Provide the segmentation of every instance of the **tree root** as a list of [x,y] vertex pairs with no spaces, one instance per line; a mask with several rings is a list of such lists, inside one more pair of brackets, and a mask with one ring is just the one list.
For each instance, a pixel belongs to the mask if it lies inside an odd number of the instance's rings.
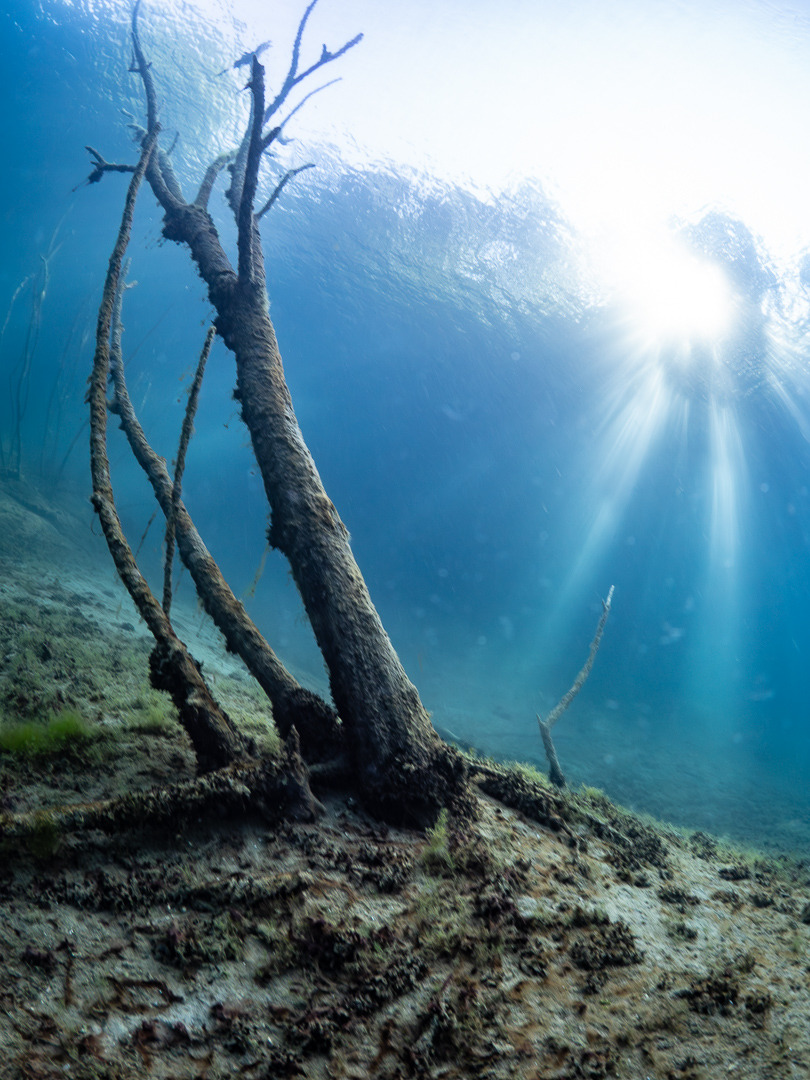
[[0,848],[7,852],[22,845],[36,852],[46,839],[55,850],[60,838],[97,830],[107,834],[118,834],[124,831],[175,831],[207,817],[243,816],[251,811],[270,823],[285,820],[313,821],[323,812],[323,807],[310,790],[308,771],[300,755],[297,737],[294,731],[285,744],[282,755],[274,759],[241,761],[190,780],[109,799],[80,804],[62,805],[30,812],[0,814]]
[[488,763],[470,762],[470,771],[475,785],[482,791],[504,805],[521,812],[529,818],[554,831],[566,835],[573,847],[575,838],[565,819],[570,816],[570,811],[563,797],[528,780],[517,771]]

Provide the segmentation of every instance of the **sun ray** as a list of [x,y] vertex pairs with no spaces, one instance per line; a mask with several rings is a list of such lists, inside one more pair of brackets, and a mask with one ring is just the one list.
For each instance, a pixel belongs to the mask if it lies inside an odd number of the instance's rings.
[[719,569],[731,571],[736,567],[738,557],[740,513],[739,504],[745,470],[743,445],[736,417],[731,406],[712,400],[709,407],[710,429],[711,510],[710,523],[710,564],[715,571]]

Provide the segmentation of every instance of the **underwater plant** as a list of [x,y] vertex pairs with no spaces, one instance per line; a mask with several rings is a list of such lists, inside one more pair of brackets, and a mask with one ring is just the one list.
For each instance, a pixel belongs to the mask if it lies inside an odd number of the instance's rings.
[[[229,650],[239,655],[271,700],[276,724],[294,762],[300,745],[307,762],[355,787],[367,808],[387,819],[428,824],[443,805],[462,810],[469,805],[468,771],[460,754],[440,739],[381,622],[351,549],[348,532],[326,492],[295,417],[270,314],[259,222],[300,168],[285,172],[262,207],[256,208],[260,165],[283,140],[285,125],[315,90],[290,107],[291,96],[298,86],[361,42],[361,33],[333,52],[324,45],[319,57],[305,68],[300,60],[304,31],[317,0],[311,0],[300,20],[286,76],[274,98],[266,100],[264,68],[256,51],[250,57],[251,114],[239,146],[210,163],[194,199],[186,200],[168,154],[161,148],[156,76],[142,49],[138,29],[139,0],[131,15],[132,71],[140,78],[146,98],[146,128],[134,128],[141,155],[137,166],[109,162],[88,146],[95,163],[87,183],[96,183],[108,172],[133,173],[99,314],[94,367],[90,385],[92,499],[119,574],[157,641],[150,662],[152,685],[169,692],[193,744],[202,772],[251,760],[255,750],[213,699],[196,663],[175,633],[170,620],[171,553],[175,542],[203,604],[223,634]],[[196,530],[180,496],[182,465],[194,404],[189,405],[174,479],[148,442],[127,393],[120,341],[124,259],[137,192],[144,180],[163,208],[163,237],[188,247],[216,312],[214,327],[236,360],[235,399],[239,402],[272,513],[268,542],[286,556],[329,674],[333,707],[297,683],[266,642],[227,585]],[[167,522],[167,556],[163,605],[155,598],[138,569],[115,508],[106,449],[107,410],[117,413],[135,456],[149,478]],[[226,169],[230,179],[225,195],[237,228],[237,262],[232,266],[208,206],[211,191]],[[298,768],[295,789],[303,799],[304,772]],[[113,401],[106,400],[108,377],[113,383]]]
[[64,708],[56,713],[51,713],[45,722],[26,721],[10,722],[0,720],[0,751],[22,758],[41,758],[79,751],[94,738],[96,733],[91,725],[74,709]]

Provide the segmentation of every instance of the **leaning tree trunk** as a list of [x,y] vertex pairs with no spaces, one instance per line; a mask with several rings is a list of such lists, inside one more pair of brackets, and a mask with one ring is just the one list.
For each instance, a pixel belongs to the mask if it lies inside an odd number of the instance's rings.
[[[258,223],[296,170],[286,173],[261,211],[254,207],[261,160],[302,102],[276,127],[266,128],[298,83],[354,46],[361,34],[333,53],[324,46],[319,60],[303,71],[299,70],[302,33],[316,0],[311,0],[299,25],[288,73],[275,99],[265,108],[263,68],[254,53],[251,68],[252,115],[239,151],[219,158],[209,168],[195,200],[186,202],[167,156],[157,148],[149,160],[145,176],[164,211],[164,237],[188,246],[217,313],[216,328],[236,358],[236,395],[248,429],[272,513],[269,541],[287,557],[329,674],[332,694],[357,791],[371,809],[390,820],[430,823],[443,805],[471,809],[466,767],[460,755],[440,740],[383,627],[353,555],[347,531],[327,495],[296,420],[269,311],[264,262]],[[237,222],[239,266],[233,268],[206,205],[216,178],[227,164],[231,178],[227,196]],[[133,68],[143,80],[147,106],[147,136],[158,132],[156,85],[137,36],[137,0],[132,22]],[[108,171],[126,171],[130,168],[109,163],[89,147],[95,161],[91,183]],[[229,647],[247,654],[230,636]]]
[[249,432],[272,512],[270,543],[287,557],[327,669],[333,701],[344,724],[348,748],[364,799],[385,816],[430,819],[443,802],[463,785],[462,761],[439,739],[415,688],[408,678],[377,613],[351,549],[347,530],[327,495],[295,417],[263,285],[248,288],[240,286],[220,310],[216,327],[237,359],[236,396]]

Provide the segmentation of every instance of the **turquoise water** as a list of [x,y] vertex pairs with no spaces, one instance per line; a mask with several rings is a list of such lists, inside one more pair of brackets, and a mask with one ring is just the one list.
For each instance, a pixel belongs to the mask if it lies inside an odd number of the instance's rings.
[[[272,312],[299,421],[331,496],[352,534],[353,546],[388,631],[440,729],[495,755],[544,762],[534,714],[548,713],[579,671],[610,585],[616,586],[612,611],[591,678],[554,733],[569,777],[683,824],[799,847],[806,841],[809,732],[810,375],[806,345],[810,275],[798,217],[795,250],[787,252],[777,226],[768,237],[723,195],[668,220],[669,233],[694,260],[722,272],[730,315],[720,331],[693,330],[673,282],[662,300],[668,323],[651,325],[634,291],[612,293],[570,204],[545,176],[528,172],[498,187],[449,176],[446,167],[364,155],[342,130],[326,141],[316,124],[286,151],[293,163],[316,162],[284,195],[264,224]],[[85,493],[89,488],[83,399],[97,306],[126,183],[116,174],[88,187],[88,143],[110,160],[135,160],[120,106],[140,115],[139,89],[127,72],[126,7],[19,4],[2,17],[5,168],[1,175],[0,311],[8,307],[0,370],[12,392],[0,409],[4,451],[10,459],[19,414],[22,473],[37,483]],[[161,241],[155,200],[146,192],[139,203],[125,313],[125,350],[133,399],[157,449],[171,459],[210,308],[185,252]],[[234,365],[219,343],[209,365],[185,479],[186,502],[237,594],[249,588],[262,558],[268,509],[231,395]],[[179,128],[178,171],[190,187],[207,157],[206,132],[218,151],[238,128],[241,83],[225,70],[249,31],[232,23],[218,36],[191,8],[172,30],[172,12],[143,12],[145,43],[165,74],[167,142]],[[324,674],[284,564],[272,555],[249,608],[276,649],[320,686]],[[119,509],[135,542],[152,514],[149,494],[121,439],[113,439],[111,455]],[[364,29],[364,5],[321,0],[332,46]],[[140,557],[160,581],[159,533],[152,532]],[[810,34],[800,22],[792,31],[789,60],[810,47]],[[36,328],[22,399],[14,398],[32,325]],[[369,35],[357,78],[366,79],[380,45]],[[234,235],[220,190],[211,203],[229,242]],[[661,273],[655,261],[635,267],[642,282]],[[433,107],[455,107],[452,79]],[[668,6],[668,18],[688,21],[697,9]],[[341,84],[334,107],[352,129]],[[340,63],[343,82],[352,82],[352,54]],[[785,13],[761,9],[768,30]],[[182,56],[186,79],[170,66]],[[282,5],[287,23],[300,8]],[[443,30],[427,21],[423,38]],[[484,137],[479,154],[496,153]]]

